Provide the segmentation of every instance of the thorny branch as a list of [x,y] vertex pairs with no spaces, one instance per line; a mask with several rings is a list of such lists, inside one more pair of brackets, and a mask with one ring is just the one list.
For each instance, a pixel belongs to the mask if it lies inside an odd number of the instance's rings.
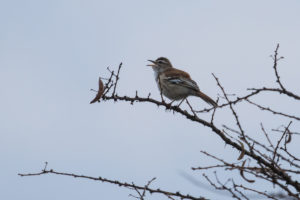
[[48,170],[45,168],[48,166],[44,166],[46,167],[40,172],[36,173],[21,173],[17,175],[24,177],[27,176],[38,176],[42,175],[51,174],[66,176],[77,178],[90,179],[88,180],[100,181],[106,183],[108,183],[122,187],[123,187],[137,191],[142,196],[140,197],[144,199],[146,191],[150,193],[151,194],[160,194],[169,197],[177,197],[182,199],[199,200],[206,200],[206,198],[202,197],[195,197],[188,194],[183,194],[179,192],[171,192],[160,189],[154,189],[149,187],[149,186],[155,179],[155,178],[150,180],[145,186],[140,186],[133,183],[122,182],[118,180],[113,180],[101,177],[102,176],[96,177],[89,176],[83,175],[79,175],[71,173],[59,172],[52,169]]
[[279,60],[285,58],[283,57],[278,58],[278,54],[279,44],[277,44],[277,46],[274,52],[274,56],[271,56],[274,62],[274,65],[273,66],[276,78],[276,81],[279,85],[282,90],[286,90],[282,84],[280,78],[279,73],[278,75],[277,63]]
[[262,106],[248,99],[246,99],[247,102],[259,108],[264,111],[268,111],[275,115],[279,115],[289,118],[293,119],[298,120],[300,121],[300,117],[295,116],[280,112],[276,111],[275,111],[272,109],[271,108]]
[[[220,164],[203,167],[193,167],[192,170],[204,170],[208,171],[213,169],[237,172],[241,178],[238,183],[230,177],[225,183],[221,182],[215,172],[215,182],[206,175],[202,175],[214,189],[227,191],[234,199],[250,199],[251,195],[257,195],[257,197],[266,197],[272,199],[300,199],[300,186],[298,174],[300,174],[300,158],[290,152],[288,146],[292,141],[292,135],[300,135],[292,129],[300,119],[299,117],[274,110],[268,107],[256,103],[250,98],[269,92],[274,92],[292,99],[298,101],[300,100],[299,94],[289,91],[283,84],[279,75],[278,68],[278,61],[284,58],[278,56],[279,45],[277,45],[272,57],[273,61],[273,68],[278,86],[280,87],[269,88],[265,87],[247,89],[250,93],[231,100],[217,77],[213,74],[218,86],[222,92],[226,102],[222,103],[216,108],[207,108],[196,111],[187,99],[186,101],[189,111],[183,109],[180,105],[174,106],[165,102],[162,95],[160,101],[150,97],[150,92],[147,97],[140,97],[137,91],[134,97],[118,94],[117,90],[122,62],[116,73],[108,68],[110,75],[104,86],[100,78],[99,81],[99,87],[96,98],[92,102],[109,101],[124,101],[133,104],[139,102],[145,102],[153,104],[183,116],[189,120],[207,127],[225,143],[241,153],[236,162],[229,161],[212,155],[204,151],[202,153]],[[233,106],[242,102],[257,107],[263,112],[265,111],[281,117],[285,119],[293,120],[283,130],[277,129],[271,129],[271,132],[266,129],[263,123],[259,123],[260,129],[267,140],[267,144],[249,136],[257,133],[251,133],[242,127],[242,120]],[[149,186],[153,180],[149,181],[145,186],[138,186],[133,183],[129,183],[107,179],[100,177],[94,177],[54,171],[55,170],[47,170],[46,167],[40,173],[18,174],[21,176],[35,176],[47,174],[53,174],[96,180],[128,188],[134,190],[139,196],[129,195],[139,199],[145,199],[146,192],[162,194],[169,199],[206,199],[203,197],[196,197],[183,194],[179,192],[170,192],[158,189],[152,189]],[[230,110],[237,126],[237,130],[225,124],[220,127],[214,123],[216,109],[226,109]],[[276,193],[255,187],[253,183],[259,179],[270,184],[277,188],[281,189],[280,193]],[[201,118],[200,113],[211,113],[210,121]],[[276,140],[276,132],[280,132],[281,136]],[[247,150],[242,142],[247,144]],[[253,194],[245,194],[245,192],[250,192]],[[244,126],[248,123],[243,122]],[[252,176],[249,179],[248,175]]]
[[119,79],[120,70],[122,66],[122,63],[119,64],[121,65],[119,65],[117,73],[115,77],[116,77],[116,79],[113,90],[112,95],[113,97],[116,91],[117,86]]

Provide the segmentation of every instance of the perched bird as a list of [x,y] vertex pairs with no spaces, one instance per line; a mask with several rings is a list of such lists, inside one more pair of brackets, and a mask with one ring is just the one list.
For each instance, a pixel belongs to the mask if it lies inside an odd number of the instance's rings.
[[200,90],[196,82],[192,80],[189,74],[181,70],[174,68],[171,63],[166,57],[160,57],[154,61],[152,60],[147,60],[152,63],[147,65],[152,67],[154,71],[155,75],[155,79],[157,83],[158,87],[162,94],[171,100],[175,101],[176,100],[183,100],[190,96],[195,96],[199,97],[212,106],[217,107],[217,103],[212,99],[200,91]]

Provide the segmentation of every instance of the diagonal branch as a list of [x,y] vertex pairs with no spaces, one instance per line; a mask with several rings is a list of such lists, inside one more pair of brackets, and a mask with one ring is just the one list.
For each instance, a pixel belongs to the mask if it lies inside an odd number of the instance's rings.
[[268,111],[274,114],[275,115],[279,115],[289,118],[293,119],[298,120],[300,121],[300,117],[295,116],[286,114],[281,112],[275,111],[268,107],[265,107],[255,103],[252,101],[248,99],[246,99],[246,101],[255,106],[261,109],[262,110]]

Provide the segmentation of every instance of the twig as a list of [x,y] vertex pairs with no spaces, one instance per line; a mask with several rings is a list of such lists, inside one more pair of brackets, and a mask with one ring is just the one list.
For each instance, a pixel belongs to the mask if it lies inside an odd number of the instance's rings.
[[122,66],[122,61],[119,65],[117,73],[115,77],[116,77],[114,86],[112,94],[112,96],[114,96],[116,91],[117,85],[119,80],[119,76],[120,70]]
[[300,122],[300,118],[296,116],[290,115],[280,112],[275,111],[271,109],[268,107],[264,107],[255,103],[254,102],[249,100],[250,99],[246,99],[246,101],[253,105],[254,105],[262,110],[268,111],[274,114],[275,115],[279,115],[290,118],[297,120],[299,120]]
[[280,88],[284,91],[286,90],[282,84],[280,80],[280,77],[277,70],[277,63],[280,59],[284,58],[282,57],[278,58],[278,54],[279,44],[277,44],[277,46],[274,52],[274,57],[272,57],[274,62],[273,68],[274,68],[276,78],[276,82],[279,84]]
[[292,121],[291,120],[286,128],[285,132],[283,133],[281,137],[278,141],[274,151],[273,157],[273,161],[275,161],[275,159],[279,145],[281,142],[283,138],[287,132],[290,125],[291,125]]
[[257,92],[257,94],[263,92],[276,92],[280,94],[284,94],[297,100],[300,100],[300,96],[297,95],[289,91],[280,89],[281,88],[271,88],[264,87],[260,88],[249,88],[246,90],[251,90]]
[[[217,106],[219,107],[217,108],[222,108],[230,105],[234,105],[253,96],[257,95],[259,92],[260,91],[255,91],[251,93],[242,97],[237,97],[235,100],[231,101],[228,102]],[[194,111],[198,113],[206,112],[210,112],[210,111],[215,109],[213,108],[208,108],[210,109],[205,109],[197,111]]]
[[269,137],[267,132],[265,130],[262,123],[260,123],[261,127],[262,130],[269,143],[273,150],[274,149],[275,149]]
[[191,111],[194,115],[194,116],[198,116],[197,115],[189,102],[187,98],[186,101]]
[[121,182],[117,180],[113,180],[104,178],[99,176],[100,177],[96,177],[81,175],[79,175],[71,173],[59,172],[52,169],[48,170],[42,170],[41,172],[37,173],[31,173],[23,174],[21,173],[17,175],[24,177],[25,176],[36,176],[48,174],[52,174],[66,176],[77,178],[80,178],[92,180],[99,181],[116,185],[130,189],[144,190],[150,192],[152,195],[152,193],[156,193],[161,194],[167,196],[171,196],[178,197],[183,199],[200,200],[206,200],[206,198],[202,197],[195,197],[188,194],[183,194],[179,192],[171,192],[159,189],[154,189],[150,188],[146,185],[147,186],[140,186],[136,185],[133,183]]

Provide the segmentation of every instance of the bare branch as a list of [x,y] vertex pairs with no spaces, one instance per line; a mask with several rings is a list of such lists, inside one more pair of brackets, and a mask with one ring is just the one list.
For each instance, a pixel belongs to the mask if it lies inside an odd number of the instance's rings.
[[154,179],[151,180],[148,184],[144,186],[140,186],[136,185],[133,183],[121,182],[117,180],[105,179],[107,178],[100,177],[96,177],[81,175],[79,175],[71,173],[59,172],[52,169],[48,170],[42,170],[42,171],[38,173],[18,174],[18,175],[23,177],[26,176],[36,176],[48,174],[52,174],[66,176],[77,178],[81,178],[86,179],[108,183],[122,187],[128,188],[129,189],[146,191],[150,193],[151,194],[158,193],[156,194],[161,194],[166,196],[170,196],[177,197],[184,199],[199,200],[206,200],[206,198],[202,197],[195,197],[188,194],[183,194],[179,192],[171,192],[159,189],[153,189],[149,187],[149,185]]
[[286,114],[281,112],[278,112],[273,110],[268,107],[264,107],[255,103],[254,102],[249,100],[250,99],[246,99],[246,101],[253,105],[254,105],[262,110],[268,111],[274,114],[275,115],[279,115],[289,118],[293,119],[298,120],[300,121],[300,117],[295,116]]
[[279,85],[282,90],[286,90],[285,89],[280,80],[280,77],[277,70],[277,62],[281,59],[283,59],[283,57],[278,58],[278,54],[279,44],[277,44],[277,46],[274,52],[274,57],[272,57],[274,62],[273,69],[274,67],[275,75],[277,80],[276,81]]
[[119,79],[120,70],[122,66],[122,63],[120,63],[118,69],[117,73],[115,77],[115,82],[112,94],[113,97],[115,94],[116,90]]

